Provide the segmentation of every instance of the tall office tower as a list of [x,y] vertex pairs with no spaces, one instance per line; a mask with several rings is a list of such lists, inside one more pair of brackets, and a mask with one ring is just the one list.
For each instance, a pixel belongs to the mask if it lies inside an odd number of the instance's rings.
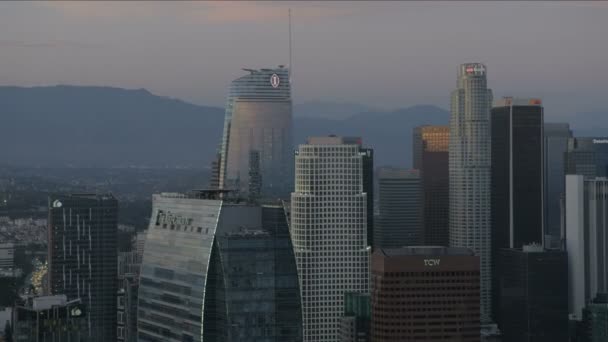
[[221,190],[194,192],[190,194],[162,194],[153,196],[153,210],[145,246],[138,297],[138,341],[172,342],[183,341],[302,341],[301,308],[297,272],[285,214],[281,205],[256,205],[220,198]]
[[[63,342],[82,341],[91,341],[88,331],[87,308],[78,298],[69,301],[65,295],[54,295],[28,298],[24,301],[20,298],[13,309],[13,337],[12,341],[19,342],[52,342],[59,341]],[[106,341],[115,341],[113,339]]]
[[544,128],[544,150],[545,160],[544,187],[545,197],[544,201],[545,205],[545,236],[550,236],[552,241],[545,241],[548,247],[561,247],[561,202],[565,192],[565,155],[568,145],[568,139],[573,136],[568,123],[545,123]]
[[376,249],[372,256],[372,288],[371,295],[372,317],[372,342],[402,341],[480,341],[480,270],[479,258],[471,250],[464,248],[426,247],[408,247],[395,249]]
[[460,65],[458,76],[458,88],[452,92],[450,127],[449,160],[449,222],[450,246],[471,248],[480,258],[481,266],[481,320],[483,324],[491,321],[491,233],[491,142],[490,109],[492,101],[492,91],[487,88],[486,69],[483,64],[475,63]]
[[374,238],[375,247],[382,248],[397,248],[405,246],[423,245],[423,236],[422,215],[423,211],[422,196],[422,186],[419,171],[394,168],[381,168],[378,173],[379,199],[379,215]]
[[502,271],[498,262],[500,250],[504,248],[520,248],[524,245],[534,243],[543,244],[543,219],[544,215],[543,202],[544,197],[543,186],[543,107],[540,99],[525,99],[506,97],[496,101],[491,111],[491,209],[492,245],[493,317],[498,317],[501,296],[499,282]]
[[566,249],[568,254],[569,284],[569,307],[571,319],[580,321],[582,316],[582,308],[599,293],[608,293],[608,263],[606,258],[608,251],[608,179],[604,178],[587,179],[582,175],[566,175],[566,196],[565,200],[566,220]]
[[67,194],[63,195],[50,195],[49,200],[48,243],[48,275],[51,294],[65,294],[69,300],[80,298],[87,307],[87,341],[97,341],[102,342],[116,340],[117,314],[117,302],[116,298],[117,288],[117,256],[118,250],[117,239],[118,231],[117,224],[118,202],[112,195],[78,194]]
[[227,102],[221,152],[219,187],[226,189],[236,189],[248,194],[250,151],[259,151],[261,177],[263,181],[261,192],[263,197],[287,197],[293,188],[292,103],[288,69],[281,66],[276,69],[262,69],[258,70],[246,69],[250,74],[232,81]]
[[370,342],[371,338],[370,333],[371,317],[370,294],[352,293],[344,293],[344,310],[343,317],[341,317],[340,330],[340,337],[339,342]]
[[492,231],[493,250],[497,252],[502,248],[520,248],[526,244],[543,244],[543,183],[543,109],[541,99],[521,99],[509,97],[497,100],[491,112],[491,151]]
[[344,294],[348,292],[367,293],[369,289],[369,252],[366,229],[367,211],[367,201],[363,186],[363,154],[360,143],[346,138],[330,136],[309,138],[307,144],[300,145],[295,157],[296,161],[295,191],[291,197],[291,234],[297,263],[303,306],[304,341],[338,341],[341,317],[343,312]]
[[583,175],[588,178],[603,177],[608,177],[608,137],[578,137],[576,138],[570,138],[568,142],[568,147],[566,155],[566,174],[574,174]]
[[583,312],[585,332],[587,333],[585,337],[587,342],[603,342],[608,341],[608,294],[604,293],[598,293],[598,295],[594,298],[592,302],[588,303]]
[[568,269],[566,252],[558,250],[545,250],[539,245],[525,245],[520,249],[503,249],[499,251],[498,263],[502,271],[500,275],[500,292],[499,325],[502,335],[502,342],[568,342]]
[[414,169],[418,169],[421,175],[424,203],[423,213],[424,241],[425,245],[447,246],[449,242],[449,172],[448,157],[449,135],[450,126],[419,126],[414,129],[414,154]]

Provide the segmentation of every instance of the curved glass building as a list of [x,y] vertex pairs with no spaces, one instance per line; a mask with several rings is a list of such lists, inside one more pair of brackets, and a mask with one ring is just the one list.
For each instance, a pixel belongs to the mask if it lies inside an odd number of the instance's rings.
[[245,69],[249,74],[232,81],[226,106],[225,121],[220,154],[221,154],[219,184],[220,188],[237,190],[248,193],[250,185],[250,154],[254,153],[259,155],[259,176],[255,180],[255,187],[260,189],[260,195],[264,197],[277,197],[286,198],[292,190],[293,176],[292,108],[291,94],[288,69],[281,66],[275,69]]
[[492,103],[492,91],[487,88],[486,67],[479,63],[461,64],[458,75],[458,88],[452,92],[449,143],[449,237],[450,247],[464,247],[473,250],[480,257],[481,301],[481,320],[486,323],[491,321],[491,141],[490,110]]
[[302,316],[297,272],[284,209],[279,205],[252,205],[217,199],[219,192],[197,192],[188,195],[178,194],[153,195],[153,211],[144,250],[138,298],[138,341],[170,342],[197,341],[302,341]]

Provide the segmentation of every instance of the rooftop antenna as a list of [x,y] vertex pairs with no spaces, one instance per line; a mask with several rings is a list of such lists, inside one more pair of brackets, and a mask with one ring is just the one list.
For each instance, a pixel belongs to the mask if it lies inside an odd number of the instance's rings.
[[292,34],[291,13],[291,8],[289,8],[288,11],[288,22],[289,42],[289,68],[288,73],[289,81],[291,84],[292,72]]

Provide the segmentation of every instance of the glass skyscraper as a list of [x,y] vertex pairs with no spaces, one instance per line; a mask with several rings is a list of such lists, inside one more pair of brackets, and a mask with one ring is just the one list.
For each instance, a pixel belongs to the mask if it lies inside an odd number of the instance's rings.
[[449,126],[419,126],[414,129],[413,140],[414,168],[420,170],[423,192],[423,200],[424,206],[423,211],[424,241],[425,245],[448,246],[449,242],[449,226],[448,222],[449,208],[449,179],[448,166]]
[[111,195],[81,194],[59,194],[49,196],[48,244],[49,286],[52,295],[65,295],[68,301],[79,299],[87,308],[86,321],[87,341],[96,342],[116,341],[117,323],[117,271],[118,201]]
[[248,194],[250,181],[250,154],[254,151],[258,154],[259,164],[259,176],[254,182],[261,192],[262,197],[276,197],[287,198],[293,186],[292,103],[288,68],[281,67],[274,69],[245,69],[249,74],[232,81],[226,107],[223,136],[220,151],[219,188],[238,190]]
[[361,139],[352,139],[333,136],[309,138],[308,143],[299,146],[296,156],[295,192],[291,195],[291,233],[298,269],[303,309],[304,341],[328,341],[335,342],[339,340],[340,321],[343,314],[344,294],[348,292],[365,293],[369,292],[369,259],[370,251],[367,240],[367,195],[364,191],[364,159],[366,154],[361,147]]
[[153,212],[145,244],[139,291],[138,332],[140,341],[170,342],[197,341],[301,341],[302,323],[297,271],[284,210],[281,205],[255,205],[219,198],[220,191],[199,191],[188,194],[162,194],[153,196]]
[[491,144],[490,109],[492,102],[492,91],[487,88],[486,71],[485,65],[478,63],[468,63],[459,66],[457,89],[452,92],[450,126],[449,161],[449,214],[450,246],[471,248],[480,258],[481,297],[481,322],[490,322],[491,308],[491,212],[490,194]]

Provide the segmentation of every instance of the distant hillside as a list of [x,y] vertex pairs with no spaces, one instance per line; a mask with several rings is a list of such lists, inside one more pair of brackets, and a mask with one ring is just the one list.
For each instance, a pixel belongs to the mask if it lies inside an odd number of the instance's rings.
[[[204,167],[208,166],[214,155],[222,134],[224,109],[194,105],[183,101],[154,95],[143,89],[133,90],[105,87],[53,86],[28,88],[18,87],[0,87],[0,143],[4,148],[0,148],[0,160],[5,163],[32,166],[74,165],[79,166],[125,166],[129,165],[174,166],[178,165]],[[409,165],[411,158],[411,132],[413,127],[423,124],[447,124],[448,114],[445,110],[432,106],[417,106],[390,112],[366,112],[354,115],[344,120],[307,117],[295,119],[295,144],[303,143],[308,136],[333,134],[362,136],[365,144],[376,149],[376,165],[388,164]],[[354,105],[347,108],[346,112],[358,107]]]
[[367,112],[375,111],[374,108],[360,104],[352,103],[339,103],[320,101],[312,101],[294,105],[294,118],[323,118],[337,120],[341,120],[346,119],[356,114]]
[[63,165],[68,164],[92,166],[140,165],[145,164],[157,166],[170,165],[207,165],[220,140],[224,109],[198,106],[174,99],[156,96],[145,90],[129,90],[105,87],[54,86],[29,88],[13,87],[0,87],[0,142],[5,148],[0,149],[0,159],[6,162],[27,165]]

